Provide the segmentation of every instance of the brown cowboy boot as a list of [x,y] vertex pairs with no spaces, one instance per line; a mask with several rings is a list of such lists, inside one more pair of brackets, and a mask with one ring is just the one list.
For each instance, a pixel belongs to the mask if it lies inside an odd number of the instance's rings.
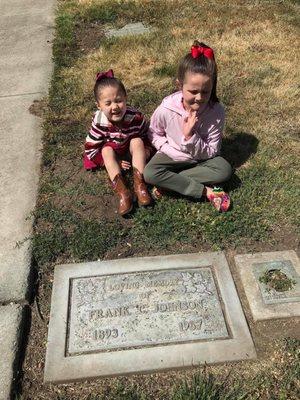
[[131,211],[133,207],[133,202],[132,195],[130,191],[127,187],[124,180],[123,176],[119,173],[115,177],[111,183],[114,191],[118,196],[119,198],[119,208],[118,210],[119,214],[123,216]]
[[133,168],[134,189],[134,191],[137,196],[139,206],[145,206],[150,205],[152,200],[150,195],[149,193],[142,174],[135,168]]

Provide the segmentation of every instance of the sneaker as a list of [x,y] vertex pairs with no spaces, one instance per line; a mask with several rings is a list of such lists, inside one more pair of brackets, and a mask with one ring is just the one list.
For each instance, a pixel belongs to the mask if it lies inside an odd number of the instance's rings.
[[208,196],[208,199],[216,210],[219,212],[226,212],[229,210],[230,206],[230,199],[229,194],[225,193],[223,189],[218,187],[214,187],[213,189],[213,193]]
[[161,200],[164,196],[165,192],[162,188],[159,188],[154,186],[151,193],[153,198],[153,199],[157,200]]

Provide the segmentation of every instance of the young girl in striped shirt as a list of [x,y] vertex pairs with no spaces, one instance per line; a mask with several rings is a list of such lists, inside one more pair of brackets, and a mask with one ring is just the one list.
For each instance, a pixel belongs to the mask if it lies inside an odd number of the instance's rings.
[[[142,113],[128,106],[126,90],[123,84],[119,79],[115,78],[112,70],[97,74],[96,82],[94,88],[94,93],[98,110],[95,114],[93,119],[91,128],[87,136],[85,144],[84,167],[87,169],[93,169],[97,167],[105,167],[109,176],[114,192],[119,196],[119,214],[122,215],[128,214],[133,208],[133,196],[124,179],[122,174],[122,170],[130,169],[132,161],[134,184],[134,191],[140,206],[148,206],[151,202],[151,198],[149,194],[143,178],[143,173],[147,158],[150,156],[151,148],[147,138],[148,125]],[[127,160],[131,158],[131,162]]]

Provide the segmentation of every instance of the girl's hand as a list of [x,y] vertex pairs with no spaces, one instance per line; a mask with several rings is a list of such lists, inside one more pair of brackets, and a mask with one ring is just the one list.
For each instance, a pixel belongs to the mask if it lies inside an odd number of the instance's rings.
[[131,168],[131,163],[128,161],[124,160],[120,160],[119,163],[120,166],[123,170],[127,170]]
[[184,119],[183,128],[183,134],[186,140],[189,140],[193,135],[193,134],[192,130],[198,120],[198,118],[196,114],[196,111],[190,111],[188,116]]

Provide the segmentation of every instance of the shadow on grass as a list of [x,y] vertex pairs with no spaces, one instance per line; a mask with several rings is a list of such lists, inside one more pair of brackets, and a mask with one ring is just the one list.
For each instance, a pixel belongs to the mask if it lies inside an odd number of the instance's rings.
[[224,185],[227,191],[231,191],[236,189],[241,186],[242,182],[238,176],[235,172],[235,170],[243,165],[251,156],[257,152],[259,141],[253,134],[244,132],[235,132],[231,131],[230,136],[223,139],[222,145],[221,154],[231,165],[234,171],[232,176],[230,180]]
[[230,136],[223,139],[222,145],[221,154],[231,165],[234,170],[238,168],[244,164],[251,156],[251,155],[256,153],[258,146],[259,141],[253,134],[244,132],[231,132]]

